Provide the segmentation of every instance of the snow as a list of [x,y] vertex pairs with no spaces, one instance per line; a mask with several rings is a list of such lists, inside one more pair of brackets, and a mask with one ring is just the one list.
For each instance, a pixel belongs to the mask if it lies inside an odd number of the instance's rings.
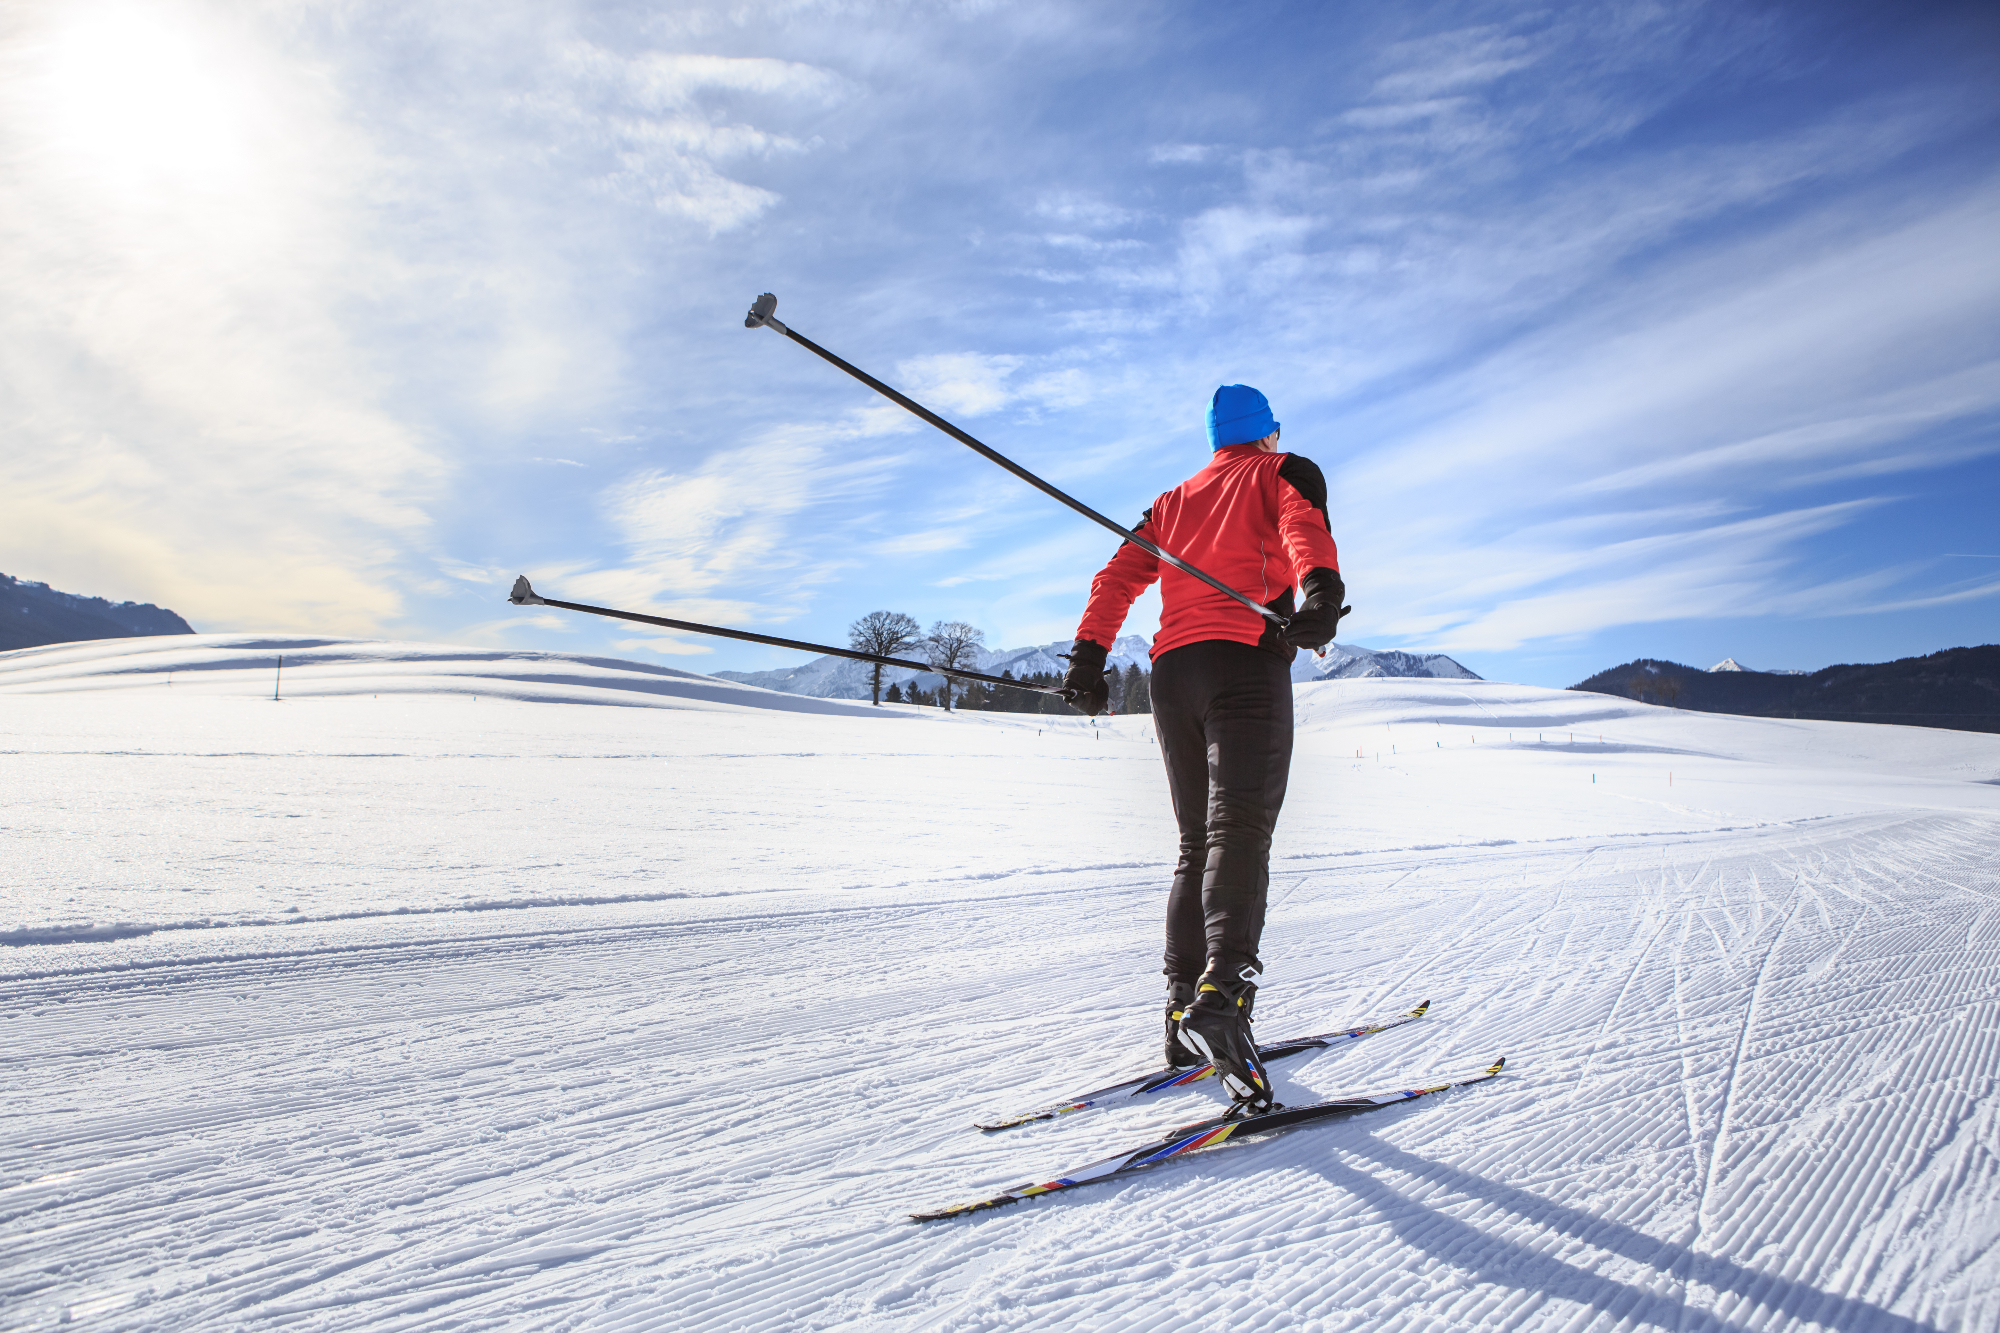
[[1730,672],[1745,672],[1763,674],[1800,675],[1810,674],[1801,669],[1774,669],[1762,670],[1743,666],[1730,656],[1707,669],[1707,673]]
[[1337,679],[1358,679],[1376,677],[1420,677],[1465,680],[1482,679],[1448,656],[1436,653],[1413,653],[1397,650],[1376,650],[1335,642],[1318,653],[1300,651],[1292,665],[1292,678],[1297,683]]
[[0,653],[0,932],[0,1322],[7,1326],[610,1329],[2000,1329],[2000,738],[1970,733],[1689,713],[1603,696],[1485,682],[1378,678],[1302,684],[1293,786],[1276,844],[1259,1030],[1272,1039],[1433,1003],[1430,1018],[1274,1069],[1285,1101],[1408,1085],[1509,1059],[1500,1079],[967,1219],[916,1227],[902,1217],[1101,1158],[1214,1108],[1209,1090],[982,1137],[970,1124],[1153,1067],[1158,1039],[1158,933],[1172,829],[1146,717],[1088,721],[839,704],[606,659],[320,639],[177,636]]
[[317,637],[237,635],[179,635],[66,643],[0,653],[0,692],[140,691],[150,698],[160,689],[203,695],[300,697],[437,695],[672,708],[743,707],[853,716],[854,705],[801,698],[672,668],[585,655]]

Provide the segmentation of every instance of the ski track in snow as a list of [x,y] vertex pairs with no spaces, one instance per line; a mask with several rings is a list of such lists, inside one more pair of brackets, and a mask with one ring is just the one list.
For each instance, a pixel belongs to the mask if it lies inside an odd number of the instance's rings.
[[[517,702],[413,698],[328,697],[285,709],[220,695],[167,705],[97,688],[10,697],[0,654],[1,834],[10,848],[0,960],[0,1327],[351,1329],[1345,1329],[2000,1330],[2000,812],[2000,741],[1954,733],[1717,718],[1620,705],[1587,755],[1526,734],[1617,701],[1475,685],[1479,735],[1436,682],[1356,682],[1303,688],[1298,778],[1279,833],[1259,1030],[1267,1040],[1434,1002],[1418,1024],[1273,1067],[1284,1101],[1398,1086],[1510,1059],[1499,1080],[1168,1163],[1136,1177],[923,1227],[903,1214],[1055,1175],[1212,1111],[1212,1090],[982,1137],[970,1124],[1150,1068],[1158,1047],[1158,937],[1169,821],[1143,718],[1089,730],[1013,719],[822,717],[697,702],[679,713]],[[317,831],[272,833],[280,813]]]

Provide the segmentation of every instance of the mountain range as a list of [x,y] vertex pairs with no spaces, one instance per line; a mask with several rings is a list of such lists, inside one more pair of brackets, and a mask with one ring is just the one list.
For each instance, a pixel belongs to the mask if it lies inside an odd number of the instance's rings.
[[121,603],[55,591],[44,583],[24,581],[0,573],[0,651],[64,642],[128,637],[195,633],[192,627],[176,613],[151,604]]
[[1328,645],[1322,657],[1302,650],[1292,665],[1292,678],[1296,684],[1322,680],[1396,677],[1477,680],[1483,679],[1444,654],[1371,649],[1335,643]]
[[[1372,650],[1351,645],[1331,644],[1323,658],[1302,651],[1291,667],[1294,682],[1375,677],[1425,677],[1476,680],[1481,678],[1445,655]],[[824,655],[796,667],[754,672],[715,671],[716,677],[783,692],[827,698],[869,698],[871,665]],[[1066,669],[1070,639],[1031,647],[981,650],[971,668],[989,675],[1008,673],[1017,678],[1043,674],[1061,675]],[[1125,672],[1135,666],[1150,672],[1149,639],[1139,635],[1124,635],[1114,641],[1107,662]],[[883,668],[883,691],[893,683],[906,688],[913,679],[923,690],[935,689],[941,680],[936,674],[905,668]]]
[[1708,670],[1663,660],[1639,659],[1599,673],[1570,688],[1699,711],[1758,716],[1901,724],[2000,733],[2000,644],[1958,648],[1877,664],[1842,664],[1811,673],[1751,671],[1728,660]]

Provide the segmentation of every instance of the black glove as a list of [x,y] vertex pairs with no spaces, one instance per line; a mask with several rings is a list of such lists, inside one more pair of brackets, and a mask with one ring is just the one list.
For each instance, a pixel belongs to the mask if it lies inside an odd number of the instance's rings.
[[1109,686],[1104,676],[1108,649],[1094,641],[1078,638],[1067,656],[1070,664],[1063,681],[1062,693],[1066,700],[1085,714],[1093,717],[1104,712],[1109,705]]
[[1319,650],[1335,638],[1339,619],[1352,608],[1343,605],[1344,587],[1340,574],[1330,568],[1316,567],[1301,580],[1300,588],[1304,595],[1303,606],[1290,619],[1284,636],[1287,643],[1294,647]]

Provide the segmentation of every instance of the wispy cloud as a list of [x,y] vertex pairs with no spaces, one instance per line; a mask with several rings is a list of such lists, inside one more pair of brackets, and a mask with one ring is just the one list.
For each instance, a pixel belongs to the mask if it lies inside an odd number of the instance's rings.
[[[486,31],[441,25],[427,34],[471,64],[425,76],[434,142],[417,145],[388,117],[356,110],[381,92],[331,81],[341,65],[308,48],[328,30],[193,0],[80,0],[15,9],[7,27],[0,153],[8,182],[1,217],[0,400],[10,439],[0,466],[0,553],[9,567],[75,587],[171,604],[199,624],[377,632],[407,614],[455,474],[474,460],[449,439],[448,421],[535,421],[555,404],[600,405],[623,360],[611,343],[628,318],[622,307],[584,311],[566,288],[580,273],[574,237],[522,236],[521,223],[554,225],[518,166],[497,167],[507,148],[588,157],[571,179],[719,233],[761,215],[777,195],[725,175],[728,163],[807,151],[803,140],[714,112],[713,98],[775,99],[822,109],[847,94],[843,79],[796,61],[639,50],[613,53],[562,33],[559,12],[530,35],[518,11],[496,10]],[[517,79],[507,36],[549,38],[531,78]],[[590,240],[607,236],[601,217],[582,229]]]
[[[623,479],[602,493],[603,510],[620,544],[616,566],[572,573],[566,583],[594,601],[683,619],[765,623],[795,616],[812,590],[855,562],[853,551],[825,538],[827,524],[839,525],[843,513],[890,488],[894,474],[867,444],[872,437],[864,427],[778,428],[757,440],[711,454],[686,473],[647,468]],[[801,539],[801,530],[815,532],[813,540]]]
[[[1980,327],[2000,306],[2000,266],[1984,238],[2000,225],[2000,193],[1981,193],[1956,207],[1877,235],[1774,239],[1670,271],[1629,291],[1619,305],[1559,323],[1425,392],[1465,407],[1337,469],[1335,491],[1370,501],[1350,511],[1347,541],[1359,557],[1384,556],[1379,585],[1396,611],[1371,621],[1381,633],[1426,636],[1461,650],[1511,648],[1541,634],[1577,634],[1609,625],[1691,617],[1828,611],[1799,542],[1874,511],[1877,499],[1775,513],[1746,523],[1684,525],[1670,537],[1608,543],[1586,524],[1592,513],[1617,515],[1621,496],[1732,496],[1737,506],[1764,506],[1808,485],[1916,471],[1953,458],[2000,452],[1992,432],[1936,435],[1935,427],[1986,420],[2000,408],[1996,339]],[[1522,585],[1560,577],[1564,589],[1485,610],[1488,599],[1513,579]],[[1481,575],[1423,587],[1452,562]],[[1638,577],[1619,570],[1633,550],[1658,568]],[[1389,555],[1419,541],[1423,558]]]
[[1,211],[0,400],[10,439],[0,458],[0,528],[9,565],[77,586],[162,602],[201,622],[367,631],[398,613],[395,554],[421,544],[448,461],[384,402],[385,380],[336,315],[347,291],[381,276],[380,265],[354,240],[362,225],[352,197],[372,169],[368,146],[345,125],[323,86],[295,79],[242,25],[197,5],[80,3],[17,13],[11,27],[0,141],[8,199]]
[[[552,626],[491,615],[492,583],[525,568],[584,600],[822,636],[875,605],[979,621],[997,641],[1058,638],[1112,541],[793,347],[740,327],[743,304],[768,288],[811,334],[1123,521],[1204,461],[1200,411],[1216,382],[1251,381],[1273,395],[1288,444],[1326,467],[1361,636],[1497,653],[1679,618],[1978,612],[1986,583],[1958,580],[1928,546],[1982,550],[1976,530],[1921,534],[1943,474],[1991,468],[2000,409],[2000,190],[1988,148],[1997,98],[1950,14],[1905,14],[1895,33],[1924,59],[1873,61],[1849,14],[1660,1],[1500,12],[1462,4],[1286,10],[1256,44],[1224,40],[1233,17],[1203,6],[707,3],[640,10],[583,0],[477,6],[231,6],[216,0],[28,0],[0,20],[0,283],[0,569],[175,606],[203,625],[537,638]],[[714,646],[559,618],[569,642],[683,653]]]
[[718,117],[703,96],[715,93],[755,94],[824,106],[850,94],[846,79],[805,63],[773,59],[664,51],[616,52],[586,41],[563,43],[551,65],[555,76],[523,96],[523,104],[564,140],[592,147],[606,159],[599,180],[606,188],[642,199],[662,211],[697,221],[716,234],[746,225],[777,203],[777,193],[725,175],[729,161],[806,151],[805,141],[752,124]]

